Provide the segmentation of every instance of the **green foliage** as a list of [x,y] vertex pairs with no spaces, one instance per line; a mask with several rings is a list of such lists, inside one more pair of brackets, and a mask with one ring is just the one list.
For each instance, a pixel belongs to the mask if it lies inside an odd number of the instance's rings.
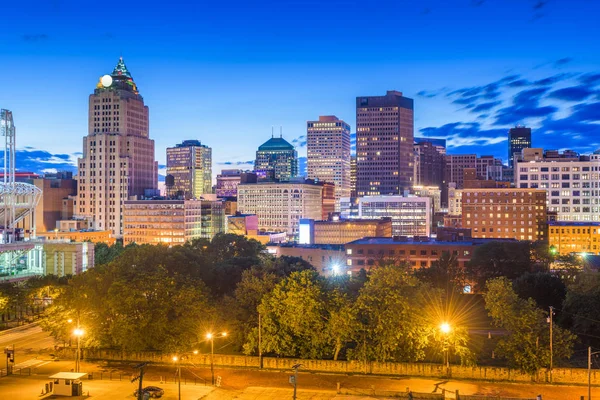
[[[540,369],[549,365],[550,356],[549,347],[549,330],[546,320],[546,313],[537,307],[535,301],[531,298],[526,300],[519,297],[515,292],[510,281],[503,277],[490,280],[487,284],[487,291],[484,295],[485,306],[495,325],[507,330],[509,334],[499,340],[496,350],[497,354],[507,360],[509,366],[533,375]],[[555,326],[553,334],[554,351],[553,356],[555,360],[565,359],[571,356],[575,336],[568,331]]]
[[536,302],[537,306],[543,309],[547,309],[551,306],[556,308],[560,308],[566,295],[566,288],[565,284],[561,278],[553,274],[546,272],[539,272],[533,273],[527,272],[516,279],[513,284],[514,291],[522,298],[525,299],[532,298]]
[[107,264],[114,260],[118,257],[127,249],[136,247],[137,245],[133,243],[123,247],[122,241],[117,241],[112,245],[108,245],[104,243],[96,243],[95,246],[95,253],[94,251],[95,262],[94,262],[96,266],[100,265]]
[[415,276],[421,281],[430,284],[432,287],[445,290],[446,293],[453,292],[462,292],[466,283],[466,277],[464,269],[459,266],[457,255],[444,251],[439,259],[433,262],[429,268],[420,268],[415,271]]
[[483,290],[487,281],[494,278],[503,277],[512,280],[527,272],[531,272],[541,267],[537,261],[538,257],[530,242],[511,241],[499,242],[490,242],[476,247],[472,258],[466,267],[467,278],[473,281],[479,291]]
[[600,277],[597,273],[588,275],[587,274],[586,279],[579,280],[576,284],[569,286],[563,305],[562,312],[559,319],[561,325],[571,329],[581,335],[581,341],[586,345],[590,345],[596,347],[600,346],[600,341],[598,338],[600,330]]

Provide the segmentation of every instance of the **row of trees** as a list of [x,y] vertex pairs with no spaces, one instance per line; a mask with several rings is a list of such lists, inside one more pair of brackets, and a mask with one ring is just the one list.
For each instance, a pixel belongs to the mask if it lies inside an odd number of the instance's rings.
[[[469,330],[490,328],[490,323],[508,332],[497,343],[496,352],[512,367],[532,373],[549,364],[549,335],[544,307],[554,306],[559,314],[554,335],[554,360],[568,359],[577,338],[567,329],[581,334],[599,327],[581,312],[597,313],[598,307],[580,307],[592,298],[599,302],[600,284],[597,278],[580,279],[571,271],[563,276],[550,275],[547,268],[549,258],[544,250],[526,243],[499,243],[481,246],[475,252],[472,263],[466,268],[460,268],[454,256],[445,253],[431,268],[414,271],[403,261],[381,260],[377,268],[351,276],[325,278],[317,273],[311,265],[299,258],[281,257],[276,259],[267,254],[259,243],[237,235],[217,235],[212,241],[199,240],[180,246],[132,246],[128,248],[103,248],[101,257],[105,262],[82,274],[53,286],[55,300],[42,325],[61,340],[67,340],[71,327],[66,320],[77,320],[85,330],[84,345],[133,351],[150,350],[169,352],[187,351],[202,345],[205,333],[223,329],[228,332],[228,351],[258,353],[259,318],[261,323],[262,353],[271,355],[309,358],[396,361],[438,360],[446,347],[455,359],[465,364],[474,364],[481,350],[470,344]],[[461,294],[465,282],[474,282],[484,296]],[[449,323],[452,329],[447,335],[438,328],[443,321]]]

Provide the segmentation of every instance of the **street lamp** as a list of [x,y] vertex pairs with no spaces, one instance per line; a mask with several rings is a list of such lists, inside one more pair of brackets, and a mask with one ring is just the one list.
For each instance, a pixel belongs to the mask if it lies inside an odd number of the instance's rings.
[[176,362],[177,367],[178,385],[178,399],[181,400],[181,367],[179,363],[180,358],[177,356],[173,356],[172,359],[175,364]]
[[214,341],[215,337],[218,338],[222,338],[227,336],[227,332],[222,332],[220,335],[216,336],[212,333],[208,333],[207,332],[206,337],[211,343],[211,378],[212,384],[214,387],[215,382],[214,373]]
[[444,363],[446,367],[446,375],[448,375],[449,371],[449,351],[448,336],[451,331],[451,327],[449,323],[445,322],[441,324],[439,328],[443,336],[444,340],[443,344],[444,358]]
[[76,372],[80,372],[80,339],[84,332],[80,327],[77,327],[73,332],[73,333],[77,338],[77,349],[76,368]]

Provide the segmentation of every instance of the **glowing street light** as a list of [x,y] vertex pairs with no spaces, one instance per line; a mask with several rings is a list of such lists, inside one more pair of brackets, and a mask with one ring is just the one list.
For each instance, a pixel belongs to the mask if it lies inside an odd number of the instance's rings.
[[211,343],[211,369],[212,385],[214,386],[215,382],[214,375],[214,341],[215,337],[220,338],[227,337],[227,332],[223,332],[218,336],[216,336],[212,333],[208,333],[207,332],[206,337]]
[[82,335],[83,337],[84,331],[79,327],[77,327],[73,332],[73,333],[77,338],[77,349],[76,368],[76,372],[80,372],[80,339]]
[[176,363],[177,363],[177,367],[178,385],[178,399],[181,400],[181,367],[179,363],[180,358],[176,355],[172,357],[173,362]]
[[452,329],[449,323],[445,322],[444,322],[440,324],[439,328],[443,336],[444,341],[443,342],[444,359],[444,363],[446,366],[446,373],[448,376],[449,372],[449,354],[448,335],[451,331]]

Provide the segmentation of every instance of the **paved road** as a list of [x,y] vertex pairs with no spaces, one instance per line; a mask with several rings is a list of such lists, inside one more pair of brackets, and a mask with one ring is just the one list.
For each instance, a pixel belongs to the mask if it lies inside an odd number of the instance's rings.
[[[41,353],[53,350],[55,341],[49,334],[42,331],[41,327],[35,324],[30,324],[0,332],[0,349],[4,350],[5,347],[15,348],[15,360],[16,364],[12,366],[15,371],[21,368],[29,368],[41,365],[47,362],[41,355]],[[0,358],[1,362],[0,366],[2,374],[6,375],[6,366],[4,358]]]

